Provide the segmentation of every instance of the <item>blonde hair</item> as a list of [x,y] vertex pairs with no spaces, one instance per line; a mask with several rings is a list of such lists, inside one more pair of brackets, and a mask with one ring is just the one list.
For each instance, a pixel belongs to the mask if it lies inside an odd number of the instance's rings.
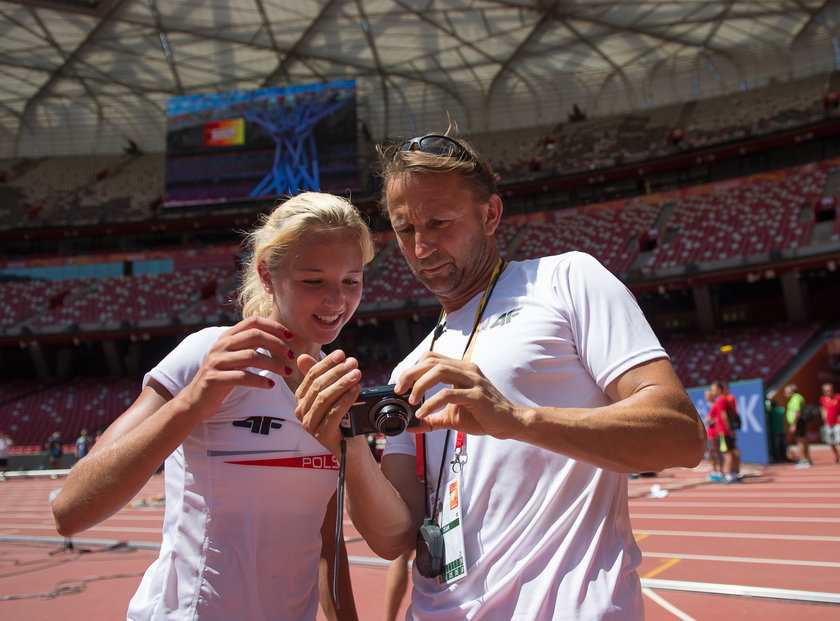
[[305,192],[290,198],[277,205],[271,213],[262,217],[261,225],[247,236],[246,241],[250,254],[245,265],[242,285],[238,298],[243,318],[254,316],[269,317],[273,306],[273,296],[264,289],[258,270],[259,264],[265,264],[270,273],[275,273],[289,251],[308,234],[318,231],[341,229],[347,229],[354,233],[359,243],[365,265],[372,260],[375,252],[373,239],[370,231],[357,209],[346,199],[329,194],[316,192]]

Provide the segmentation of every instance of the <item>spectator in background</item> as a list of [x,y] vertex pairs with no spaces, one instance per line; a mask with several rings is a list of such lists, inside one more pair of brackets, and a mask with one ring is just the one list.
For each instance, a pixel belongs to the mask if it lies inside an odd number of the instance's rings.
[[76,440],[75,445],[76,456],[77,460],[82,458],[88,453],[93,441],[87,429],[82,429],[79,436]]
[[45,444],[45,449],[47,450],[48,464],[48,468],[52,470],[60,468],[63,454],[64,441],[59,431],[54,431]]
[[707,389],[704,393],[705,400],[710,404],[710,409],[704,421],[707,427],[707,454],[712,466],[712,471],[708,476],[709,481],[720,482],[724,477],[722,467],[722,458],[718,444],[718,434],[716,420],[712,418],[711,413],[715,398],[711,389]]
[[741,479],[735,453],[737,442],[734,431],[731,426],[729,413],[731,405],[724,391],[723,382],[716,382],[711,385],[710,391],[714,401],[710,409],[708,418],[713,422],[716,429],[716,437],[719,450],[721,455],[723,476],[719,483],[726,484],[740,483]]
[[803,413],[805,402],[804,397],[797,392],[798,388],[795,384],[789,384],[784,387],[784,394],[788,401],[786,407],[786,422],[790,433],[798,447],[798,458],[794,467],[804,468],[808,468],[812,466],[812,462],[810,456],[810,450],[806,432],[806,423]]
[[838,445],[840,445],[840,399],[835,392],[833,383],[828,382],[823,384],[821,388],[820,405],[823,427],[823,441],[828,444],[833,452],[835,464],[840,464],[840,451],[838,451]]
[[779,405],[775,397],[775,392],[767,392],[767,397],[765,401],[765,406],[771,443],[771,455],[775,463],[780,463],[792,461],[788,458],[787,451],[787,430],[785,422],[785,408]]
[[103,426],[105,427],[100,427],[95,430],[91,445],[91,448],[97,442],[98,442],[106,430],[108,426]]
[[5,432],[0,431],[0,481],[5,481],[8,468],[9,449],[13,446],[14,442]]
[[[731,419],[738,414],[737,404],[735,396],[729,392],[727,383],[723,381],[718,381],[717,383],[721,392],[726,399],[728,404],[727,413],[733,438],[736,436],[736,427],[733,426]],[[740,479],[740,449],[736,441],[732,448],[732,454],[731,459],[732,461],[731,472],[736,478]]]

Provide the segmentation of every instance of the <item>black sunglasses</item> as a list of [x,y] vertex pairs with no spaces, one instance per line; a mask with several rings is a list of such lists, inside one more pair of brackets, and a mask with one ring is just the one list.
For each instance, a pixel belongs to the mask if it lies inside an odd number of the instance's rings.
[[418,150],[425,153],[446,157],[450,157],[475,162],[475,158],[459,143],[451,138],[443,135],[431,134],[421,137],[415,137],[402,143],[398,151],[405,151]]

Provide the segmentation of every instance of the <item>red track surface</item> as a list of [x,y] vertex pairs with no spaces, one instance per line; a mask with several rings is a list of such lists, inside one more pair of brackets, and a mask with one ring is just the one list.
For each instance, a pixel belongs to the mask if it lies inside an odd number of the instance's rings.
[[[639,571],[645,585],[657,584],[657,589],[645,589],[645,608],[648,621],[687,619],[833,620],[840,618],[840,607],[833,606],[671,590],[659,587],[669,581],[834,593],[840,593],[840,466],[833,465],[831,453],[823,447],[814,447],[815,467],[796,470],[791,464],[744,468],[748,475],[741,485],[724,486],[706,481],[706,463],[693,470],[667,470],[655,478],[641,478],[629,481],[631,517],[644,558]],[[162,514],[163,479],[156,475],[121,513],[78,536],[69,551],[55,532],[49,506],[50,493],[63,482],[42,477],[14,478],[0,484],[0,556],[0,620],[54,621],[72,607],[73,615],[95,620],[123,619],[126,606],[148,564],[156,557],[156,550],[129,546],[108,547],[119,542],[158,543]],[[361,620],[382,619],[385,564],[381,565],[348,521],[344,530],[352,563],[353,588]],[[647,497],[653,484],[668,492],[664,498]]]

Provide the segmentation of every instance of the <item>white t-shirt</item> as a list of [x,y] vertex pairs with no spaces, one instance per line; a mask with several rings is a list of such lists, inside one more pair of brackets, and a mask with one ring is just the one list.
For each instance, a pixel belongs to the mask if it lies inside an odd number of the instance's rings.
[[[414,589],[408,618],[441,620],[486,619],[554,620],[565,619],[641,619],[643,612],[637,568],[641,555],[632,535],[627,503],[627,474],[614,473],[520,441],[470,436],[466,440],[461,495],[467,578],[447,586],[414,573]],[[592,408],[609,404],[604,388],[628,369],[642,362],[667,357],[629,290],[589,255],[573,252],[541,259],[510,263],[502,274],[484,312],[471,359],[508,400],[521,405]],[[481,294],[446,318],[446,329],[435,343],[434,351],[459,360],[464,352]],[[428,486],[434,495],[446,431],[426,434]],[[389,440],[385,453],[415,454],[415,437],[406,433]],[[430,335],[394,372],[392,380],[430,348]],[[454,431],[446,448],[444,490],[455,439]]]
[[[281,377],[261,371],[276,381],[273,389],[234,388],[215,415],[197,425],[182,445],[165,460],[166,505],[160,557],[150,566],[130,604],[127,618],[134,620],[165,619],[246,619],[287,620],[315,619],[318,607],[318,565],[321,547],[320,530],[328,501],[337,489],[337,461],[300,424],[293,414],[296,399]],[[189,336],[143,379],[154,378],[175,396],[192,379],[213,343],[226,328],[208,328]]]

